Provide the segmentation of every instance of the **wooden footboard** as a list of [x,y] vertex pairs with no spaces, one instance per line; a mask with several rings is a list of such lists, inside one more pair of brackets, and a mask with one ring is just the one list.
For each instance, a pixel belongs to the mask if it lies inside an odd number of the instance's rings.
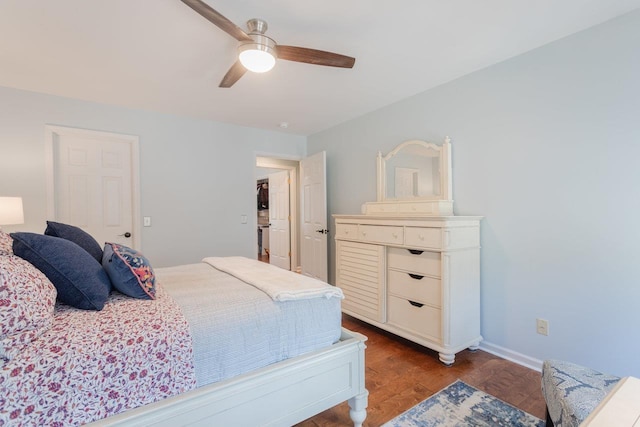
[[365,362],[364,355],[366,336],[343,329],[340,341],[330,347],[280,362],[258,370],[227,380],[198,388],[188,392],[89,424],[93,426],[177,426],[181,425],[260,426],[290,426],[345,401],[349,401],[351,417],[356,427],[360,427],[365,419],[368,393],[365,387]]

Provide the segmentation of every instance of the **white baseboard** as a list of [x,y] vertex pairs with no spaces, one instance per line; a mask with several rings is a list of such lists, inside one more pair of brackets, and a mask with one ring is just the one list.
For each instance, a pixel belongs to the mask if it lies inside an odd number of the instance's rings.
[[487,352],[531,369],[541,372],[543,361],[531,357],[486,341],[482,341],[480,344],[480,349]]

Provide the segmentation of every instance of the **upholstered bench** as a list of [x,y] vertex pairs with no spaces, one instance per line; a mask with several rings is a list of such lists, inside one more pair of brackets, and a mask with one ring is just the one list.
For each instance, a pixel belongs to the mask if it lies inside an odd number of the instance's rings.
[[548,360],[543,363],[542,376],[542,390],[547,406],[547,418],[546,423],[547,427],[578,427],[583,420],[592,412],[619,380],[619,377],[606,374],[578,365],[558,360]]

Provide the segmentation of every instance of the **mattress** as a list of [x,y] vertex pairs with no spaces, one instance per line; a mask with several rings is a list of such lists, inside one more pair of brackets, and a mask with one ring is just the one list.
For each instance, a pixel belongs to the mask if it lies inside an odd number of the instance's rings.
[[222,380],[330,345],[338,341],[341,333],[341,317],[340,298],[317,298],[278,302],[274,301],[264,292],[244,282],[205,263],[155,269],[156,277],[166,291],[180,306],[189,324],[193,342],[193,359],[198,387]]

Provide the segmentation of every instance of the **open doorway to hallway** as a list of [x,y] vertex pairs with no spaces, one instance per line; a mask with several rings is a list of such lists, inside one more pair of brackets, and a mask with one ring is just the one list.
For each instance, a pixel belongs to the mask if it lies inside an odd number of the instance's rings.
[[299,222],[298,205],[299,160],[292,160],[257,156],[256,161],[256,190],[257,218],[256,231],[258,235],[257,260],[270,263],[289,270],[298,270],[300,257],[298,239]]
[[[328,279],[327,241],[328,237],[326,183],[326,152],[322,151],[298,160],[294,160],[264,157],[256,157],[256,179],[267,177],[269,190],[269,263],[274,265],[325,281]],[[272,169],[277,171],[264,170],[260,168]],[[265,233],[263,229],[263,246]],[[283,175],[286,179],[282,180]]]
[[258,260],[264,262],[269,263],[269,252],[270,248],[269,241],[269,178],[258,178],[256,186],[257,208],[257,222],[258,244]]

